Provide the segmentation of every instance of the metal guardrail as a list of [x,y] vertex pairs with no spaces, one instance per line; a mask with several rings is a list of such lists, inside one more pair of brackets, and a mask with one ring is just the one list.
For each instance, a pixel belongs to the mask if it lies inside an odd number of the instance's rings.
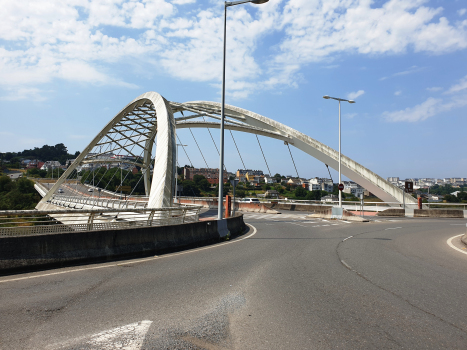
[[34,210],[12,211],[0,211],[0,237],[54,234],[71,232],[104,230],[115,229],[124,229],[140,227],[175,225],[186,223],[199,221],[199,212],[202,206],[184,206],[167,208],[147,209],[130,208],[126,210],[114,209],[72,210],[60,210],[40,211]]
[[79,209],[86,209],[85,206],[118,209],[136,209],[138,208],[143,209],[147,208],[148,202],[144,201],[115,199],[103,197],[91,197],[75,196],[53,195],[49,202],[52,204],[64,207]]

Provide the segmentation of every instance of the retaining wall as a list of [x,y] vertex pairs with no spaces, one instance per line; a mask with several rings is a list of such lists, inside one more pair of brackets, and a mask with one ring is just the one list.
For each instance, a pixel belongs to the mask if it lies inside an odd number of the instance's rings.
[[[217,220],[199,222],[170,226],[147,227],[131,229],[96,231],[86,231],[57,234],[0,238],[0,273],[7,273],[26,269],[62,266],[77,263],[101,260],[109,260],[126,257],[146,256],[214,243],[220,240]],[[236,236],[244,233],[245,227],[242,214],[225,220],[231,236]]]
[[377,212],[376,216],[387,217],[404,217],[405,215],[405,210],[403,209],[386,209],[386,210],[379,212]]
[[414,217],[422,217],[443,218],[464,218],[464,214],[463,210],[445,209],[415,209],[414,212]]

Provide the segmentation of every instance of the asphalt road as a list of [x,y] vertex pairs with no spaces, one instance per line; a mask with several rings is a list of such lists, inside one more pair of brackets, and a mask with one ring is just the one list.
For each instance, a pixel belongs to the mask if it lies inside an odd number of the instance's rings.
[[367,223],[352,223],[304,218],[304,214],[285,214],[279,215],[247,214],[244,220],[252,225],[250,231],[238,240],[197,250],[139,260],[129,260],[106,264],[92,265],[4,277],[0,277],[0,349],[442,349],[467,349],[467,255],[457,237],[452,241],[457,250],[446,243],[449,238],[465,233],[466,219],[401,219]]

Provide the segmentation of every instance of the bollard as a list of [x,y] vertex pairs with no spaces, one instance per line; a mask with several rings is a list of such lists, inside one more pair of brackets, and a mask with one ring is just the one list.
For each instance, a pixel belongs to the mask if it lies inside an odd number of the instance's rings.
[[418,209],[420,209],[421,211],[422,207],[422,199],[420,196],[418,199]]
[[228,195],[226,195],[225,204],[225,218],[229,218],[230,217],[231,207],[231,201],[232,197]]

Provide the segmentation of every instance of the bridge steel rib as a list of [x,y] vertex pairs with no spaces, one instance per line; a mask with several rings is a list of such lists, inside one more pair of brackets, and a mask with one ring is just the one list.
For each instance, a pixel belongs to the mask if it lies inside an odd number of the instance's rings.
[[[118,130],[112,131],[114,127],[119,127],[129,122],[127,116],[131,115],[136,116],[140,116],[137,112],[141,111],[141,107],[145,105],[151,107],[144,113],[149,113],[157,118],[157,124],[153,124],[143,133],[139,133],[136,137],[142,134],[147,138],[142,140],[136,141],[136,143],[144,142],[144,147],[143,166],[145,170],[144,179],[146,194],[149,194],[148,208],[160,208],[173,206],[173,195],[175,180],[174,176],[176,163],[175,160],[175,123],[170,104],[159,94],[155,92],[147,92],[136,98],[121,110],[97,135],[66,170],[59,179],[38,204],[37,209],[45,208],[53,195],[76,168],[90,160],[88,156],[95,146],[111,132],[118,132]],[[151,157],[152,149],[157,132],[157,138],[156,153],[152,183],[149,178]],[[96,159],[95,163],[101,163],[100,159]],[[138,124],[137,120],[133,123]]]
[[[226,104],[225,109],[226,116],[248,124],[254,128],[242,127],[235,125],[225,124],[225,128],[228,129],[257,134],[278,139],[282,139],[297,148],[335,169],[338,170],[338,151],[337,151],[310,137],[296,130],[278,122],[247,110]],[[400,189],[373,172],[346,156],[341,155],[342,170],[342,174],[354,181],[372,193],[385,202],[397,202],[402,203],[405,194],[405,203],[414,205],[418,202],[410,195],[405,193]],[[172,106],[176,112],[183,110],[196,111],[200,113],[204,111],[213,114],[220,110],[220,103],[205,101],[194,101],[181,104],[175,102]],[[202,123],[190,122],[177,123],[177,128],[192,127],[208,127]],[[217,127],[212,124],[220,125],[217,123],[203,123],[212,128]]]
[[[95,154],[88,156],[94,147],[114,143],[118,145],[121,140],[125,139],[133,145],[139,145],[144,151],[143,160],[145,192],[149,195],[148,208],[172,207],[175,178],[176,148],[175,132],[176,128],[219,128],[220,124],[216,122],[195,121],[191,119],[202,116],[219,119],[221,107],[220,103],[205,101],[198,101],[182,103],[168,102],[159,94],[155,92],[148,92],[136,98],[120,111],[99,133],[68,168],[54,186],[43,198],[36,208],[42,209],[72,172],[79,166],[90,161],[101,162]],[[338,152],[314,139],[298,131],[278,122],[247,110],[226,104],[226,129],[256,134],[280,140],[292,145],[337,170],[338,166]],[[385,202],[403,202],[404,195],[403,191],[348,157],[342,155],[342,174],[354,181],[374,194]],[[156,154],[152,182],[150,176],[150,167],[152,150],[157,133]],[[196,114],[175,119],[173,113],[185,111]],[[416,200],[411,196],[405,193],[405,203],[410,204],[416,204]],[[126,136],[126,130],[138,131],[136,136]],[[125,144],[116,149],[122,149],[130,152]],[[119,139],[112,138],[111,134],[119,134]],[[137,136],[138,140],[133,140]]]

